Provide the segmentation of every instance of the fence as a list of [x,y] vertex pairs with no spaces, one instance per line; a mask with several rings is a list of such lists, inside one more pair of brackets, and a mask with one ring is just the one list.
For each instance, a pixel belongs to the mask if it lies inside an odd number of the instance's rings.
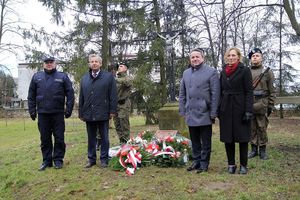
[[[0,110],[0,119],[1,125],[7,126],[11,126],[15,124],[15,122],[20,122],[17,124],[22,124],[22,129],[25,131],[27,127],[31,127],[33,123],[30,117],[29,118],[28,110],[26,109],[4,109]],[[78,114],[77,110],[74,110],[72,115],[73,116],[65,120],[66,132],[86,131],[84,130],[86,130],[85,125],[86,124],[77,118]]]
[[[3,123],[5,125],[3,126],[8,126],[14,123],[10,123],[10,121],[18,121],[23,123],[23,129],[26,130],[26,126],[28,126],[32,125],[32,122],[29,116],[28,111],[27,109],[15,108],[9,108],[7,109],[0,109],[0,115],[1,127]],[[78,114],[78,110],[74,108],[73,112],[72,117],[68,119],[66,119],[66,131],[85,131],[85,123],[84,123],[77,118]],[[290,105],[292,104],[300,106],[300,96],[287,96],[285,97],[277,97],[276,100],[276,106],[279,104]],[[300,116],[300,112],[299,110],[295,110],[294,107],[288,106],[286,106],[282,108],[284,108],[283,115],[286,116]],[[278,117],[281,115],[280,114],[279,110],[275,110],[275,112],[271,115],[274,117]]]

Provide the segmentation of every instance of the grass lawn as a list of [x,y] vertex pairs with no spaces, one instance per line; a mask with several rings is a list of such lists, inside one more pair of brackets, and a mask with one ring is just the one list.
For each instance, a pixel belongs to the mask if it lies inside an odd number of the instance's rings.
[[[224,146],[219,140],[218,126],[214,124],[213,145],[210,168],[208,173],[197,174],[193,172],[187,172],[185,168],[161,168],[152,166],[139,169],[133,176],[128,176],[123,172],[114,171],[109,168],[103,169],[96,167],[89,169],[84,169],[87,159],[87,137],[85,129],[85,124],[74,118],[66,121],[67,126],[65,137],[67,148],[63,170],[48,168],[42,173],[37,170],[42,161],[40,149],[39,135],[36,122],[26,119],[0,119],[0,199],[87,199],[175,199],[263,199],[300,199],[300,118],[279,119],[275,118],[270,119],[268,152],[270,159],[262,162],[259,158],[249,159],[249,175],[229,175],[226,170],[227,163]],[[144,126],[144,117],[131,117],[131,128],[134,135],[143,130],[157,130],[158,126]],[[111,146],[117,145],[117,137],[114,129],[110,129],[110,138]]]

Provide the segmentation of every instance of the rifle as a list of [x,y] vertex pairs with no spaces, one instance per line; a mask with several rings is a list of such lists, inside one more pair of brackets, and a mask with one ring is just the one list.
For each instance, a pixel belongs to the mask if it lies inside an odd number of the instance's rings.
[[270,67],[267,67],[265,71],[263,72],[253,80],[252,85],[253,85],[253,89],[255,89],[263,77],[270,69]]

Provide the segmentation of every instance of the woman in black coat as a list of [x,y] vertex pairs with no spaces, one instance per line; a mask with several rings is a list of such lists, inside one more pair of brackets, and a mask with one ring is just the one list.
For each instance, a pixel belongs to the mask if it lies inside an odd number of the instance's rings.
[[253,95],[252,78],[250,69],[240,62],[242,58],[241,51],[237,48],[234,47],[227,50],[224,57],[227,64],[223,67],[220,78],[221,86],[221,99],[219,111],[220,129],[220,140],[225,143],[225,147],[228,161],[228,171],[230,174],[234,174],[236,169],[235,158],[235,142],[239,143],[240,159],[240,174],[247,174],[247,166],[248,142],[250,141],[251,131],[251,121],[252,115]]

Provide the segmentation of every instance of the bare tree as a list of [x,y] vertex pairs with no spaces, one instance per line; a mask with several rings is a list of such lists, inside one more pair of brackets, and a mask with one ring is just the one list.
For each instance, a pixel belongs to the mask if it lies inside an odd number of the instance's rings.
[[298,21],[297,18],[296,14],[300,12],[295,8],[295,3],[299,3],[299,1],[297,0],[283,0],[283,5],[286,12],[291,23],[292,27],[295,31],[298,36],[300,36],[300,26]]
[[19,17],[17,13],[14,9],[15,4],[19,4],[23,1],[11,0],[0,0],[0,53],[7,52],[11,53],[15,53],[17,48],[21,48],[21,46],[10,41],[9,42],[9,38],[15,37],[18,36],[22,37],[22,36],[19,31],[20,29],[19,24],[21,23],[19,19],[18,20]]

